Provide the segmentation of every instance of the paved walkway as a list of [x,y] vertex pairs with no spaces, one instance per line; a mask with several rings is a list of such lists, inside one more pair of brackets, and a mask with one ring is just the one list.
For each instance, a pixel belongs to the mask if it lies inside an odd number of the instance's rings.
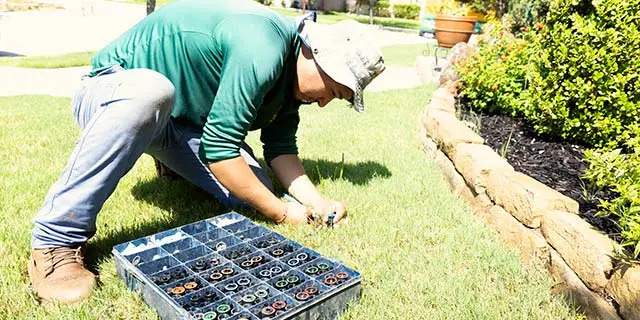
[[[142,19],[146,15],[144,6],[112,2],[94,1],[94,14],[83,15],[81,8],[72,6],[70,10],[50,10],[8,13],[0,13],[0,55],[53,55],[74,52],[98,50]],[[81,76],[88,71],[88,67],[56,69],[31,69],[7,67],[0,67],[0,96],[27,94],[38,94],[58,96],[71,96]],[[414,87],[422,84],[414,68],[387,67],[389,68],[366,89],[370,91],[379,91]],[[380,46],[423,43],[429,40],[412,33],[388,31],[372,26],[371,29]]]

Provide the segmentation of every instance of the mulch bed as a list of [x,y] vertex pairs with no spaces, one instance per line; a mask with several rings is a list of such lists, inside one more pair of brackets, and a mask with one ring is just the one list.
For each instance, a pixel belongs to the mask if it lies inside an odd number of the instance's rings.
[[[608,235],[614,240],[620,241],[619,230],[614,221],[609,218],[594,216],[598,211],[599,199],[611,199],[616,196],[613,192],[602,190],[595,192],[589,189],[589,182],[581,179],[589,165],[583,159],[585,146],[558,141],[539,136],[523,120],[500,115],[480,115],[480,135],[485,139],[485,143],[499,154],[505,156],[508,162],[518,171],[528,175],[570,198],[576,200],[580,206],[579,215],[585,220]],[[591,196],[584,196],[585,188]]]

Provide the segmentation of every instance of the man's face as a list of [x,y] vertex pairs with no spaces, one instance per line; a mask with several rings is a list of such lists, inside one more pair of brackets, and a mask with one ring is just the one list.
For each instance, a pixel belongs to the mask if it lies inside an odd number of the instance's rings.
[[294,95],[296,99],[308,104],[316,102],[322,108],[335,98],[342,99],[352,99],[353,92],[347,87],[335,81],[322,71],[313,58],[307,48],[303,46],[302,51],[298,60],[297,69],[297,77],[294,89]]

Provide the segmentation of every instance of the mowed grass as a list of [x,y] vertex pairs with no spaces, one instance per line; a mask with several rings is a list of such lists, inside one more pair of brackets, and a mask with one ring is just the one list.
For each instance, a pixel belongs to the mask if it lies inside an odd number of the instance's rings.
[[[269,224],[251,210],[241,210],[256,222],[275,230],[327,256],[334,257],[362,273],[363,294],[360,301],[350,306],[342,319],[574,319],[580,317],[561,298],[550,295],[551,280],[542,272],[520,266],[516,253],[506,248],[495,232],[489,230],[467,210],[461,201],[451,194],[438,169],[421,151],[416,134],[419,115],[433,88],[423,87],[415,89],[366,94],[367,111],[361,115],[346,107],[344,102],[335,102],[323,109],[312,106],[303,107],[298,141],[302,159],[311,178],[326,196],[344,201],[349,209],[349,223],[334,230],[316,230],[309,226],[297,228]],[[113,245],[223,213],[227,211],[208,195],[186,182],[173,182],[157,179],[151,158],[144,155],[123,179],[98,216],[98,233],[88,244],[87,262],[91,269],[100,274],[101,286],[86,303],[72,307],[41,307],[29,292],[25,265],[29,254],[31,218],[38,210],[49,186],[55,181],[70,155],[79,132],[69,111],[69,99],[38,96],[0,97],[0,257],[0,319],[153,319],[157,315],[117,277],[113,258],[110,253]],[[257,154],[261,154],[256,133],[248,137]]]
[[437,45],[434,43],[427,43],[423,44],[413,44],[397,45],[382,47],[382,50],[385,63],[387,66],[404,67],[415,67],[416,63],[416,57],[421,55],[430,56],[434,49]]
[[46,56],[11,57],[0,57],[0,66],[6,66],[26,68],[60,68],[82,66],[86,66],[91,64],[91,59],[95,52],[92,51],[88,52],[79,52],[66,54],[62,55]]

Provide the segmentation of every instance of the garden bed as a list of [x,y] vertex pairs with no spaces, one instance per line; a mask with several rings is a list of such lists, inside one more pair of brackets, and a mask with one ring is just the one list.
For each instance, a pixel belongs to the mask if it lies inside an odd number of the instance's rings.
[[597,190],[582,178],[589,164],[584,159],[585,146],[558,141],[539,135],[521,119],[512,118],[507,116],[479,114],[479,133],[484,139],[486,144],[503,157],[518,171],[526,174],[579,203],[579,216],[606,234],[613,240],[617,242],[621,242],[620,231],[613,219],[594,215],[598,212],[600,199],[609,200],[615,197],[614,193],[607,190]]

